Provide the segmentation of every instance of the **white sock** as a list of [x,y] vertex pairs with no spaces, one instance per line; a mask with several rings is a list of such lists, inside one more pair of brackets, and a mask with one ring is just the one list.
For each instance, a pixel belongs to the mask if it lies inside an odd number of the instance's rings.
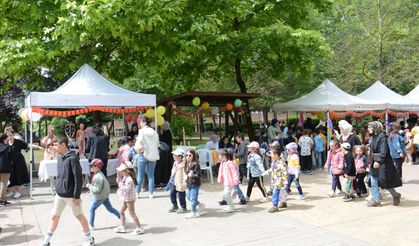
[[92,240],[92,236],[90,232],[90,231],[86,233],[85,234],[85,240],[87,241],[91,241]]
[[44,245],[48,245],[48,244],[50,241],[53,234],[52,232],[47,232],[47,235],[46,233],[45,238],[43,243]]

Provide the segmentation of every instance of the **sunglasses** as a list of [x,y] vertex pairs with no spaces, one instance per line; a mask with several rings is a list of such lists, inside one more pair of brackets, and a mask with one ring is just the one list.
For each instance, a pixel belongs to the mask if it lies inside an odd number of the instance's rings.
[[186,154],[186,156],[190,157],[194,156],[191,154]]

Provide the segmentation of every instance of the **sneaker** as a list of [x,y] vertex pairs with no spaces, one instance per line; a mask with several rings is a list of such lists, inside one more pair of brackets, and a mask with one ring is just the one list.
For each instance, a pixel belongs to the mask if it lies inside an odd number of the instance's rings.
[[11,203],[5,200],[1,201],[0,200],[0,205],[6,206],[10,204],[11,204]]
[[16,192],[9,192],[6,196],[7,198],[11,198],[14,197],[15,193]]
[[93,236],[89,241],[89,239],[84,241],[85,242],[81,245],[84,246],[93,246],[95,242],[95,240]]
[[343,198],[344,202],[349,202],[354,200],[354,198],[353,197],[348,195],[349,196],[345,196],[344,200]]
[[342,199],[348,199],[349,198],[349,194],[348,196],[347,194],[343,196]]
[[286,208],[287,207],[287,203],[285,202],[280,202],[278,208]]
[[95,229],[93,225],[89,225],[89,229],[90,231],[94,231]]
[[333,191],[332,191],[327,194],[330,198],[337,196],[336,195],[334,191]]
[[393,199],[393,205],[396,206],[400,204],[400,202],[401,194],[399,193],[396,194],[398,195],[394,198]]
[[367,206],[370,207],[380,207],[381,205],[382,204],[378,201],[370,201],[372,202],[368,202]]
[[19,192],[16,192],[13,197],[15,199],[17,199],[21,197],[23,195]]
[[247,202],[250,201],[250,198],[246,196],[245,195],[245,199]]
[[336,190],[336,195],[339,195],[343,193],[342,190],[338,190],[337,192]]
[[229,207],[227,207],[223,209],[225,211],[223,212],[230,213],[234,212],[234,209]]
[[297,198],[297,200],[304,200],[305,198],[305,196],[303,195],[299,195]]
[[168,211],[169,213],[173,213],[178,211],[178,207],[176,207],[172,206]]
[[224,200],[218,202],[220,206],[227,205],[227,202]]
[[144,228],[142,227],[138,228],[138,227],[134,230],[133,230],[132,234],[135,235],[139,235],[144,233]]
[[126,232],[126,227],[122,226],[119,226],[113,230],[117,233],[126,233],[127,231]]
[[137,195],[137,199],[140,199],[140,193],[135,194]]
[[241,205],[243,205],[247,204],[247,202],[244,198],[244,200],[242,200],[238,203]]
[[265,197],[262,198],[258,201],[261,203],[269,202],[269,198]]
[[365,200],[370,201],[372,201],[372,196],[370,195],[366,197]]
[[198,206],[198,211],[199,215],[203,214],[204,213],[205,205],[204,203],[200,202]]
[[186,219],[191,219],[199,217],[199,214],[195,212],[196,213],[192,212],[185,216]]
[[268,196],[272,196],[272,191],[268,191],[267,194]]
[[187,213],[187,209],[185,208],[181,208],[177,210],[177,212],[178,214],[182,214]]
[[149,199],[153,199],[154,198],[153,194],[149,194]]
[[279,211],[279,210],[278,206],[273,206],[267,211],[270,213],[274,213]]

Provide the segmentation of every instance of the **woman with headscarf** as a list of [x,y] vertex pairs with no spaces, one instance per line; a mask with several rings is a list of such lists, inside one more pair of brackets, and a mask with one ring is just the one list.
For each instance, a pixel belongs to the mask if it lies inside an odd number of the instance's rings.
[[389,149],[387,136],[385,132],[383,132],[383,125],[377,121],[369,122],[368,131],[371,136],[370,145],[370,168],[371,188],[372,200],[368,203],[368,207],[374,207],[381,206],[379,196],[379,187],[388,190],[393,198],[393,205],[397,206],[400,202],[401,194],[396,192],[395,188],[402,186],[402,182],[397,172],[391,157]]
[[361,140],[357,135],[353,133],[353,126],[345,120],[341,120],[338,122],[338,126],[340,130],[339,143],[342,144],[346,142],[350,144],[350,151],[352,152],[353,147],[357,145],[361,145]]

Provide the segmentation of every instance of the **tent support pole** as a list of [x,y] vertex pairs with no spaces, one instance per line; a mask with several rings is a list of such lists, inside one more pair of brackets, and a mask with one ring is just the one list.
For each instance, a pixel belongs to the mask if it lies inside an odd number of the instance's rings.
[[[32,193],[33,179],[32,175],[33,176],[32,170],[34,165],[34,161],[33,146],[33,123],[32,118],[33,120],[33,114],[31,104],[30,105],[30,172],[29,170],[30,178],[30,184],[29,191],[30,199],[32,199]],[[25,123],[26,125],[26,122]]]
[[122,114],[123,124],[123,136],[127,136],[125,134],[125,125],[126,127],[125,118],[125,113]]
[[158,123],[157,108],[157,103],[154,107],[154,111],[155,125],[155,129],[157,133],[158,130]]
[[390,126],[389,118],[388,114],[388,110],[386,110],[385,113],[385,119],[386,133],[389,134]]
[[327,112],[326,128],[327,136],[327,150],[331,149],[330,148],[330,140],[331,138],[329,129],[331,129],[329,123],[330,122],[331,122],[329,113],[329,109]]

